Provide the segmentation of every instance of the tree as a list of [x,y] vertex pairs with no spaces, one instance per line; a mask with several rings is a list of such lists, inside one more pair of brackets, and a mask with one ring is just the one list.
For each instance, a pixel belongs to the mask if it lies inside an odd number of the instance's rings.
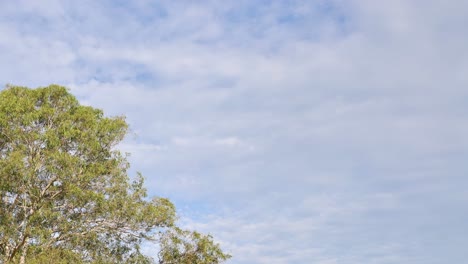
[[161,244],[162,248],[159,253],[160,263],[169,264],[191,264],[195,263],[200,264],[206,264],[219,263],[219,260],[224,258],[220,256],[229,257],[223,253],[217,244],[213,243],[212,237],[203,235],[197,232],[191,232],[182,230],[178,228],[174,228],[164,234],[161,238]]
[[[139,173],[132,182],[127,173],[129,165],[125,156],[114,148],[125,136],[128,126],[123,117],[105,117],[101,110],[81,105],[64,87],[53,85],[47,87],[32,89],[24,87],[9,86],[0,92],[0,247],[1,263],[152,263],[153,259],[140,253],[140,244],[146,240],[160,241],[159,263],[220,263],[229,258],[210,237],[179,229],[175,224],[176,214],[174,205],[165,198],[148,199],[143,178]],[[192,261],[187,261],[188,256],[196,254]]]

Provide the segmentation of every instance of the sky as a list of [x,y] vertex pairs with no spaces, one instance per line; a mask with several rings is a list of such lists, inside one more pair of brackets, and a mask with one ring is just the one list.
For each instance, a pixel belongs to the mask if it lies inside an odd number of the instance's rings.
[[[181,226],[212,234],[225,250],[233,255],[228,264],[270,263],[315,264],[465,263],[468,256],[468,176],[468,1],[406,0],[379,1],[369,0],[243,0],[207,1],[161,0],[5,1],[0,1],[0,86],[10,84],[35,87],[59,84],[68,87],[81,103],[103,109],[108,116],[125,115],[132,130],[119,148],[130,153],[131,173],[142,172],[150,195],[170,198],[178,209]],[[147,254],[155,254],[152,246],[146,245]]]

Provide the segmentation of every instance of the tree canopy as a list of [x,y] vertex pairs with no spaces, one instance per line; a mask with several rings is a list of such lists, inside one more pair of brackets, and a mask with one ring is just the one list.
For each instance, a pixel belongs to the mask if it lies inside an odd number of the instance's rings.
[[47,87],[31,89],[25,87],[9,86],[0,92],[0,263],[155,263],[152,258],[141,253],[140,244],[146,240],[158,242],[158,263],[220,263],[230,258],[211,237],[194,232],[182,230],[176,226],[176,213],[174,205],[167,199],[158,197],[149,199],[144,184],[144,178],[139,174],[131,179],[127,173],[129,166],[125,155],[114,147],[126,136],[128,127],[124,117],[105,117],[102,110],[83,105],[64,87],[52,85]]

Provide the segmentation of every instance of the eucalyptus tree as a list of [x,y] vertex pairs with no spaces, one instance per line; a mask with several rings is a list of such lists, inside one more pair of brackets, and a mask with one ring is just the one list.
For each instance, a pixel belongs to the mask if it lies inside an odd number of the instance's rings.
[[100,263],[154,263],[153,258],[142,254],[140,248],[142,241],[149,240],[159,242],[159,263],[190,263],[186,259],[192,259],[191,263],[220,263],[229,258],[209,236],[200,235],[195,232],[182,231],[175,225],[176,215],[175,207],[168,199],[157,197],[148,199],[142,175],[137,175],[132,181],[127,173],[129,165],[124,155],[114,147],[125,137],[128,127],[124,117],[105,117],[102,110],[83,105],[64,87],[53,85],[47,87],[33,89],[8,85],[0,94],[0,263]]

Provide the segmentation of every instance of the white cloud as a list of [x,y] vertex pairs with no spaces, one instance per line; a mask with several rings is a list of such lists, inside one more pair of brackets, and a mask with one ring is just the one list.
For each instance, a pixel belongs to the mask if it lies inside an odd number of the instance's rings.
[[[194,5],[184,1],[163,2],[159,6],[150,0],[109,6],[99,2],[87,1],[78,4],[52,1],[38,7],[26,1],[14,8],[11,3],[0,5],[0,16],[13,18],[0,21],[0,79],[6,82],[33,86],[60,83],[68,85],[83,103],[102,108],[110,115],[126,115],[133,132],[120,147],[132,153],[130,159],[133,170],[141,170],[148,179],[150,193],[168,196],[181,208],[183,224],[211,233],[235,255],[231,263],[455,263],[462,261],[466,237],[460,231],[466,228],[465,162],[468,148],[466,114],[468,56],[463,51],[468,43],[464,29],[467,6],[463,1],[440,3],[433,1],[396,1],[388,2],[335,0],[313,2],[295,1],[268,3],[253,1],[208,1]],[[30,14],[31,20],[20,22],[23,14]]]

